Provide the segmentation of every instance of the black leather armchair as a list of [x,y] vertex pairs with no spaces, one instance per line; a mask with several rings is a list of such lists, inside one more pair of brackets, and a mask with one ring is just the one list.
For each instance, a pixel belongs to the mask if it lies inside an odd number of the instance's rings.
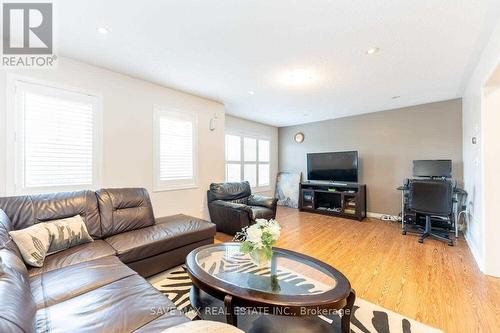
[[247,181],[241,182],[211,183],[210,189],[207,193],[208,205],[211,221],[216,224],[217,230],[232,235],[241,230],[241,229],[254,223],[256,219],[274,219],[276,215],[277,203],[277,199],[258,195],[252,194],[250,185]]

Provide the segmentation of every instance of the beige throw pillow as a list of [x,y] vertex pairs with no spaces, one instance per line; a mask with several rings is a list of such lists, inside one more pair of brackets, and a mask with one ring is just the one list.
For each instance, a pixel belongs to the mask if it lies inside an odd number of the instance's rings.
[[77,215],[72,217],[48,222],[44,222],[38,223],[30,227],[24,229],[8,232],[18,247],[25,262],[30,265],[36,267],[42,267],[45,257],[50,254],[64,250],[77,245],[93,241],[87,230],[84,222],[80,215]]
[[233,326],[224,323],[212,321],[202,320],[197,320],[195,321],[187,322],[182,324],[171,327],[160,332],[163,333],[183,333],[187,332],[192,333],[244,333],[243,331]]

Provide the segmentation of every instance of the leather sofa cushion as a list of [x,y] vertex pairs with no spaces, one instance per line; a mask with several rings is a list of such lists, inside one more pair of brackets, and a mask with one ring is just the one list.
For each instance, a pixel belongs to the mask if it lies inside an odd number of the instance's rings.
[[[39,310],[36,314],[36,326],[38,331],[51,332],[130,332],[142,327],[166,313],[176,316],[182,315],[171,301],[160,292],[154,288],[141,277],[135,274],[81,295]],[[162,312],[155,310],[162,308]]]
[[7,248],[0,248],[0,264],[4,265],[18,272],[27,279],[28,277],[27,268],[20,254],[17,252]]
[[17,269],[17,267],[22,260],[18,257],[10,250],[4,248],[0,250],[0,297],[1,301],[0,310],[0,332],[30,332],[34,331],[34,322],[36,307],[30,289],[29,283],[24,272]]
[[140,188],[125,188],[121,189],[101,189],[96,192],[98,200],[101,215],[102,231],[103,236],[106,237],[132,230],[154,225],[154,216],[149,196],[147,190]]
[[22,277],[26,279],[28,278],[28,270],[24,262],[18,247],[14,241],[10,237],[9,233],[12,229],[12,224],[10,220],[3,210],[0,209],[0,266],[10,268],[17,272],[19,272]]
[[[251,189],[250,185],[248,181],[244,181],[242,182],[236,182],[214,183],[210,184],[210,189],[207,194],[208,194],[208,202],[211,202],[215,200],[225,200],[232,201],[238,203],[246,203],[246,198],[251,195]],[[245,199],[243,200],[237,200],[239,199]]]
[[31,268],[27,271],[30,277],[64,267],[101,258],[114,255],[117,253],[109,244],[102,240],[95,240],[97,241],[76,246],[66,250],[47,256],[42,267],[38,268]]
[[193,250],[202,246],[212,244],[214,243],[214,238],[208,238],[201,241],[187,245],[140,260],[128,263],[126,264],[140,275],[144,277],[149,277],[169,269],[185,263],[185,260],[188,254]]
[[277,198],[270,197],[252,194],[252,195],[248,197],[247,204],[253,206],[259,206],[268,208],[272,210],[276,207],[277,199]]
[[12,231],[12,224],[9,218],[4,211],[0,209],[0,250],[7,250],[2,252],[0,259],[3,263],[8,265],[10,267],[14,267],[18,271],[25,275],[27,274],[27,269],[22,259],[19,249],[15,243],[10,237],[9,232]]
[[105,239],[117,252],[118,257],[125,263],[129,263],[159,254],[174,249],[209,238],[213,238],[215,234],[215,225],[207,221],[181,214],[165,217],[158,219],[156,224],[149,227],[131,231],[109,237]]
[[272,210],[268,208],[260,206],[247,206],[250,208],[251,212],[251,218],[254,222],[257,219],[264,219],[268,220],[274,218],[274,214]]
[[115,256],[106,257],[73,265],[54,270],[31,277],[30,282],[31,288],[36,305],[38,309],[45,307],[51,306],[55,304],[83,294],[108,284],[132,275],[137,273],[124,264]]
[[3,209],[12,222],[13,229],[17,230],[29,227],[37,223],[65,218],[80,215],[83,219],[87,227],[89,234],[94,238],[100,238],[101,234],[100,217],[97,203],[97,199],[93,191],[85,190],[84,191],[68,192],[10,197],[4,197],[0,198],[0,209]]
[[6,215],[4,211],[0,209],[0,248],[4,248],[11,245],[8,244],[11,242],[9,232],[13,230],[12,225],[10,218]]

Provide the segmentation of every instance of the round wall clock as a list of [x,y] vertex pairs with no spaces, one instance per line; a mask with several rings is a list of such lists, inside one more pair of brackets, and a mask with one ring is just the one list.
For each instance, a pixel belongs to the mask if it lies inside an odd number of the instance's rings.
[[303,133],[301,132],[295,134],[294,139],[296,143],[301,143],[303,142],[305,137]]

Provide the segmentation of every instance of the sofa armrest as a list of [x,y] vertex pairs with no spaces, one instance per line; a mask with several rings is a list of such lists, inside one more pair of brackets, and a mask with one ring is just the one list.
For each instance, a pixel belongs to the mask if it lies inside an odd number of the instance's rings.
[[241,211],[246,212],[250,214],[252,214],[251,208],[244,204],[236,203],[220,200],[216,200],[210,203],[210,204],[216,207]]
[[248,205],[255,206],[260,206],[268,208],[274,211],[276,210],[277,200],[277,198],[275,198],[252,194],[248,199]]
[[209,203],[208,205],[211,221],[216,224],[218,230],[230,235],[234,235],[245,227],[249,226],[251,222],[252,212],[251,208],[243,204],[221,201],[223,200],[216,200]]
[[12,224],[9,218],[1,208],[0,211],[0,249],[2,249],[8,247],[10,243],[13,243],[11,237],[9,236],[9,232],[12,231]]

